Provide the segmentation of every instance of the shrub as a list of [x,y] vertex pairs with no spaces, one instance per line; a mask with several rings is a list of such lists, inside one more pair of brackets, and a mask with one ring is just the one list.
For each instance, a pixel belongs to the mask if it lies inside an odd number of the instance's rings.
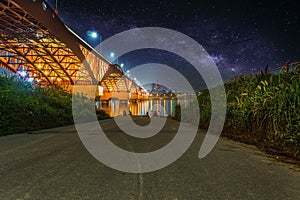
[[[16,78],[17,77],[6,77],[0,76],[0,135],[4,135],[17,133],[41,129],[67,125],[73,124],[72,105],[72,94],[57,86],[32,87],[30,83]],[[73,95],[80,101],[76,101],[84,108],[94,104],[91,100],[79,95]],[[102,112],[97,114],[101,119],[108,117]],[[79,108],[79,114],[84,115],[86,111],[85,109],[80,110]],[[95,112],[93,107],[91,112]]]

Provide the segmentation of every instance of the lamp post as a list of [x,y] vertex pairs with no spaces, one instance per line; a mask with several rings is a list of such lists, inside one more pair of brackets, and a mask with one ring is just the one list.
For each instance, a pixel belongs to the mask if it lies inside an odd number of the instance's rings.
[[110,58],[114,59],[111,61],[115,60],[116,57],[116,62],[118,65],[118,58],[114,52],[110,52]]
[[233,72],[234,78],[236,75],[236,69],[235,68],[231,68],[231,71]]
[[98,37],[98,33],[94,31],[91,32],[91,37],[95,39],[96,38]]
[[122,68],[123,72],[127,73],[126,72],[126,68],[123,62],[122,64],[121,62],[120,67]]
[[[97,40],[95,39],[99,38],[99,44],[96,45],[98,46],[102,41],[102,37],[99,33],[95,31],[89,31],[91,30],[87,31],[87,33],[88,37],[89,37],[93,40]],[[100,47],[99,46],[99,51],[101,51]],[[96,47],[95,49],[97,50]]]

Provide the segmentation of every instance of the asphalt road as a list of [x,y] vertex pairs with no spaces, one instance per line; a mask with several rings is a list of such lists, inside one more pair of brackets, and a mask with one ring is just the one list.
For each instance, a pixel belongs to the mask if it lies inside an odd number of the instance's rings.
[[[118,171],[105,166],[90,155],[81,142],[73,126],[63,127],[35,132],[31,134],[22,134],[0,137],[0,199],[139,199],[250,199],[300,199],[300,167],[281,163],[269,157],[254,147],[238,143],[222,138],[211,153],[203,159],[198,159],[198,153],[204,134],[204,130],[199,132],[193,144],[184,155],[171,165],[158,171],[140,174],[132,174]],[[178,122],[169,121],[163,132],[152,138],[143,140],[133,138],[121,133],[111,119],[101,122],[109,138],[116,144],[125,149],[133,150],[137,152],[144,152],[157,149],[168,143],[173,138]]]

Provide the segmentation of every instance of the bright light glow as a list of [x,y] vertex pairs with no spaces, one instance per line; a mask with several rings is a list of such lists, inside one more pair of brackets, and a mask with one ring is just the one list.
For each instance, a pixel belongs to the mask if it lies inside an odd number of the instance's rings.
[[129,74],[131,72],[128,70],[125,72]]
[[115,57],[115,53],[113,52],[111,52],[110,55],[110,57],[113,57],[111,58]]
[[120,66],[121,67],[123,68],[124,67],[124,63],[121,63]]
[[28,82],[33,82],[34,80],[34,78],[30,78],[29,77]]
[[98,36],[97,32],[93,31],[92,33],[91,31],[91,37],[93,38],[97,38]]
[[26,71],[21,71],[19,74],[23,77],[27,76],[26,75]]
[[103,96],[103,94],[104,88],[102,86],[98,85],[99,96]]

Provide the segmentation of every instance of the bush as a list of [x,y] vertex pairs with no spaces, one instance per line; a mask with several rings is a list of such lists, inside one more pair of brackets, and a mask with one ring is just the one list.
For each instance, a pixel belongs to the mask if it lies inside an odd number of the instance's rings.
[[98,120],[110,119],[111,117],[103,110],[96,110],[96,113]]
[[[72,105],[72,94],[57,86],[34,87],[28,82],[18,79],[15,77],[0,77],[0,135],[5,135],[42,129],[73,124]],[[79,95],[75,95],[82,107],[87,107],[87,105],[95,105],[91,100]],[[98,116],[102,119],[108,117],[102,113]],[[86,110],[79,110],[80,114],[84,114]],[[95,110],[91,111],[95,113]]]
[[181,121],[181,108],[180,104],[177,104],[175,107],[175,115],[173,119],[180,121]]

